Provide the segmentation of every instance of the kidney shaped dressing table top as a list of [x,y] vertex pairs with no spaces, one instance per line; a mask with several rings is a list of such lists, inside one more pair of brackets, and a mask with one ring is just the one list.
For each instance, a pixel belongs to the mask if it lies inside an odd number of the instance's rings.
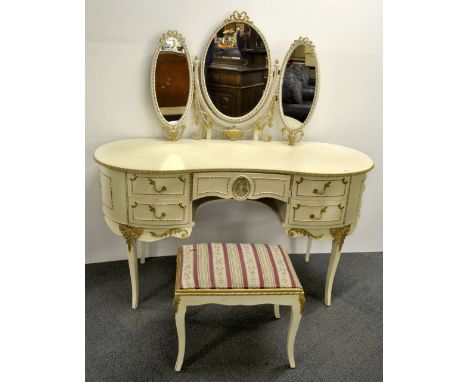
[[95,159],[100,165],[100,179],[102,199],[102,209],[109,228],[115,233],[124,237],[127,244],[132,290],[132,305],[135,309],[138,304],[138,266],[135,241],[148,242],[160,240],[171,236],[185,238],[191,235],[196,209],[205,201],[217,198],[242,200],[251,199],[264,199],[276,210],[289,237],[307,236],[308,240],[306,258],[307,262],[310,253],[311,239],[334,240],[327,274],[325,290],[325,304],[330,306],[332,286],[345,237],[352,233],[357,223],[366,174],[373,168],[373,161],[366,155],[353,149],[328,143],[305,142],[295,146],[289,146],[281,142],[202,140],[181,140],[174,142],[149,138],[121,140],[105,144],[96,150]]

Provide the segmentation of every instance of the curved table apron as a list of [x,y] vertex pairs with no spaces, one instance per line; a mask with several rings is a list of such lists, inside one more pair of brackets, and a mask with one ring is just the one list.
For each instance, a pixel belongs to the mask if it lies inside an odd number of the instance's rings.
[[142,263],[144,259],[144,242],[158,241],[168,237],[186,238],[191,235],[196,209],[205,202],[215,199],[257,200],[265,202],[277,212],[287,235],[291,237],[308,237],[306,259],[309,260],[312,239],[331,240],[333,244],[326,278],[325,295],[325,305],[330,306],[333,281],[345,238],[352,233],[357,223],[367,172],[373,168],[373,162],[368,156],[351,148],[326,143],[306,142],[293,147],[280,142],[201,140],[182,140],[174,142],[148,138],[121,140],[105,144],[96,150],[94,157],[100,166],[100,181],[103,211],[107,225],[116,234],[124,237],[127,247],[132,289],[132,308],[138,307],[138,264],[135,244],[137,240],[142,242]]

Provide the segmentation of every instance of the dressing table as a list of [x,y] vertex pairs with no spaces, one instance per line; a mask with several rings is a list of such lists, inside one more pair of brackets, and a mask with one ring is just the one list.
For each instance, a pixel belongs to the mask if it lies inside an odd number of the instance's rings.
[[[302,142],[303,130],[312,115],[318,98],[319,72],[313,44],[305,37],[293,42],[280,69],[277,62],[272,66],[268,45],[265,38],[245,13],[236,11],[211,34],[200,61],[195,57],[193,68],[184,38],[178,32],[170,31],[162,35],[155,52],[151,73],[151,91],[155,109],[168,140],[151,138],[127,139],[108,143],[96,149],[94,157],[100,168],[100,180],[103,211],[107,225],[117,235],[123,236],[127,245],[132,291],[132,308],[138,307],[138,263],[135,245],[136,241],[151,242],[171,237],[188,238],[195,226],[197,209],[203,204],[215,199],[255,200],[268,205],[278,214],[286,235],[292,238],[304,236],[308,238],[306,262],[309,257],[312,239],[333,241],[325,288],[325,304],[330,306],[333,281],[345,239],[356,227],[367,173],[373,168],[373,162],[367,155],[350,148],[326,143]],[[255,45],[245,49],[262,48],[266,53],[267,66],[262,69],[267,76],[263,91],[242,116],[229,115],[230,104],[220,109],[214,105],[220,104],[219,92],[210,94],[216,76],[210,75],[208,87],[206,59],[211,46],[225,46],[229,43],[232,49],[236,49],[235,36],[243,29],[256,31]],[[167,88],[159,90],[158,86],[170,87],[170,78],[158,78],[158,60],[161,53],[168,50],[183,57],[189,70],[185,70],[187,83],[187,101],[160,99],[169,93]],[[302,85],[314,93],[305,122],[300,122],[283,111],[289,90],[284,78],[289,69],[289,59],[293,54]],[[265,133],[265,128],[271,128],[276,105],[282,122],[281,129],[285,142],[273,141]],[[182,139],[185,120],[192,103],[199,132],[191,139]],[[177,120],[164,113],[167,108],[177,108],[180,112]],[[308,73],[314,73],[314,86],[308,84]],[[303,53],[302,60],[298,52],[307,52],[307,63]],[[219,49],[214,54],[228,54]],[[220,139],[212,139],[216,133]],[[218,36],[227,36],[225,41]]]

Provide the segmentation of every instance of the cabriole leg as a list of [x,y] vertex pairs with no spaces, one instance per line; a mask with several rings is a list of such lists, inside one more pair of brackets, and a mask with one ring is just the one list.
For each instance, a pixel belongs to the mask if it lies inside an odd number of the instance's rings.
[[291,305],[291,316],[288,334],[287,345],[287,350],[289,362],[291,368],[295,368],[294,349],[295,340],[301,318],[302,315],[299,300]]
[[339,244],[337,240],[334,240],[332,246],[332,251],[330,257],[329,264],[327,272],[325,290],[325,305],[330,307],[331,303],[331,296],[333,284],[334,279],[339,262],[341,254],[341,249]]
[[307,240],[307,245],[305,257],[305,261],[308,262],[309,262],[309,258],[311,250],[312,240],[311,236],[310,238],[309,236]]
[[140,254],[140,263],[143,264],[145,263],[146,251],[146,243],[142,241],[140,241],[140,246],[139,250]]
[[129,266],[131,283],[132,291],[132,308],[135,309],[138,307],[139,291],[138,268],[138,260],[137,255],[135,249],[135,243],[133,244],[128,252],[128,262]]
[[178,353],[177,360],[175,366],[175,371],[180,371],[183,363],[185,351],[186,334],[185,333],[185,320],[186,306],[176,299],[181,297],[177,296],[174,301],[175,316],[176,324],[178,339]]

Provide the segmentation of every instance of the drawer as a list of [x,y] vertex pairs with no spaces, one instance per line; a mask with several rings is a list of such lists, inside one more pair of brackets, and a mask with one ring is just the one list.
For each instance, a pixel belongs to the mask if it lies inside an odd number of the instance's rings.
[[287,201],[289,194],[290,177],[288,175],[249,173],[224,173],[208,173],[194,174],[193,183],[193,200],[208,196],[213,196],[225,198],[232,198],[238,200],[266,198],[272,198]]
[[348,192],[350,181],[350,177],[343,177],[325,178],[317,177],[295,176],[293,184],[293,198],[328,197],[345,197]]
[[346,209],[346,201],[341,201],[325,203],[305,203],[298,201],[291,201],[291,204],[289,208],[289,224],[310,225],[326,225],[343,223]]
[[185,196],[188,194],[189,184],[189,175],[159,176],[155,176],[135,174],[130,173],[128,176],[128,188],[129,196],[136,196],[157,195],[163,198],[174,198],[174,196]]
[[190,217],[190,204],[186,202],[178,201],[156,202],[152,202],[144,200],[140,200],[133,198],[129,198],[129,222],[131,223],[147,225],[168,225],[187,224]]

